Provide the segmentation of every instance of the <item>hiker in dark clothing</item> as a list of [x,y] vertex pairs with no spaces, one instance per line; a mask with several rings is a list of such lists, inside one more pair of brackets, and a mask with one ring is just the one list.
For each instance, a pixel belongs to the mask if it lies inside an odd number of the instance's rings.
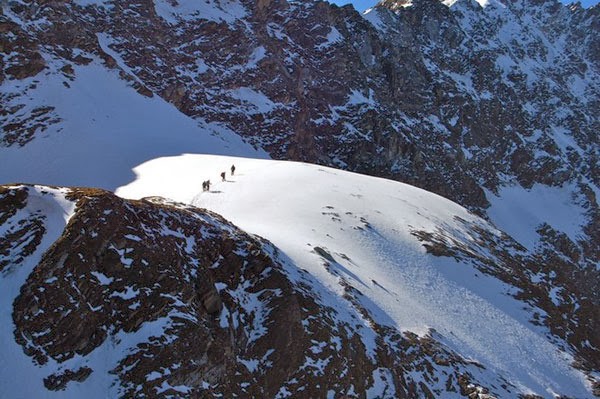
[[226,181],[226,172],[222,172],[221,175],[222,181]]
[[206,183],[206,191],[210,191],[210,180],[207,180]]
[[202,183],[202,187],[203,191],[207,191],[207,181],[203,181]]
[[233,177],[236,167],[235,169],[235,165],[232,165],[231,168],[231,174]]

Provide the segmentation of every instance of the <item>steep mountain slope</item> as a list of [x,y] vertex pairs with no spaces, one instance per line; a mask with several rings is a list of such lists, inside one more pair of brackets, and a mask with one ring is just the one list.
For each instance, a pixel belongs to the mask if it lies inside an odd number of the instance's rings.
[[[288,163],[187,155],[153,161],[136,168],[137,181],[116,191],[120,195],[138,197],[154,193],[215,210],[245,229],[269,239],[298,265],[324,281],[341,294],[345,289],[361,309],[366,308],[376,323],[420,333],[432,328],[458,353],[495,370],[517,386],[523,385],[543,395],[543,389],[533,387],[531,382],[514,382],[515,378],[535,379],[527,369],[533,364],[548,365],[544,358],[550,355],[532,340],[529,329],[507,327],[511,322],[545,324],[554,335],[571,342],[571,348],[578,354],[580,368],[583,362],[596,371],[598,314],[598,300],[596,290],[600,277],[596,269],[583,269],[562,254],[533,256],[527,250],[487,223],[447,200],[409,186],[320,167]],[[197,177],[188,173],[191,169],[201,176],[227,169],[234,162],[237,176],[214,186],[212,192],[195,195]],[[539,374],[558,382],[565,371],[545,370]],[[448,257],[460,262],[434,260],[425,254],[419,242],[433,254]],[[529,311],[523,314],[520,310],[525,304],[506,302],[508,294],[527,302]],[[504,286],[496,280],[484,278],[479,272],[491,275],[509,284]],[[162,183],[166,173],[175,177],[167,184]]]
[[[24,309],[38,309],[35,291],[64,295],[38,280],[37,271],[61,265],[80,235],[68,225],[63,235],[62,212],[76,219],[73,200],[88,203],[89,220],[102,219],[102,211],[129,216],[138,237],[168,250],[144,283],[149,293],[165,259],[180,259],[183,265],[197,258],[163,235],[166,220],[145,229],[129,211],[196,226],[197,215],[239,243],[258,243],[217,217],[184,205],[123,201],[106,193],[21,187],[4,192],[1,256],[5,317],[2,338],[19,367],[2,369],[2,376],[34,375],[31,396],[45,385],[76,396],[82,392],[138,394],[200,393],[281,396],[304,391],[324,394],[331,375],[344,376],[331,395],[410,396],[492,395],[506,397],[529,394],[590,397],[600,369],[598,268],[600,257],[599,160],[599,7],[584,9],[552,1],[384,1],[364,16],[323,2],[151,0],[54,2],[13,0],[0,4],[0,184],[16,182],[103,187],[127,197],[162,196],[216,210],[251,233],[260,234],[275,244],[260,243],[291,292],[301,292],[321,319],[295,314],[296,320],[319,323],[316,343],[304,335],[287,375],[268,387],[260,375],[273,366],[266,347],[254,358],[231,342],[227,348],[231,368],[216,374],[233,382],[203,385],[188,368],[169,380],[163,361],[133,366],[120,356],[128,348],[144,348],[149,335],[164,333],[173,304],[139,318],[127,307],[95,324],[106,331],[96,340],[65,339],[67,359],[44,338],[46,315],[32,325],[29,313],[10,313],[14,303]],[[264,157],[310,161],[408,182],[448,197],[485,218],[481,220],[454,204],[414,189],[327,169],[185,155],[195,153]],[[102,301],[112,292],[135,308],[132,289],[116,284],[113,291],[87,291],[90,277],[85,275],[81,300]],[[242,175],[236,184],[223,183],[198,196],[201,180],[215,178],[235,161]],[[115,247],[103,247],[112,266],[128,265],[121,239],[129,240],[121,219]],[[228,309],[250,315],[235,331],[250,338],[258,310],[248,309],[234,297]],[[200,307],[188,303],[195,288],[185,282],[184,312],[193,313]],[[86,264],[103,264],[94,254],[81,252]],[[136,336],[121,337],[121,317]],[[199,324],[210,330],[215,322],[202,313]],[[187,275],[177,267],[168,270],[175,281]],[[47,357],[44,367],[32,367],[23,350],[37,362]],[[197,328],[186,323],[175,335],[182,336]],[[28,334],[12,340],[15,323]],[[112,369],[117,380],[94,379]],[[217,342],[228,341],[219,323]],[[211,350],[203,347],[193,354],[200,359]],[[212,280],[228,283],[213,270]],[[284,325],[274,325],[267,341]],[[50,246],[58,237],[61,251]],[[93,247],[92,236],[80,238]]]
[[[153,197],[143,201],[124,200],[102,191],[21,186],[6,187],[2,193],[2,276],[4,309],[2,338],[12,365],[1,370],[10,381],[35,380],[27,386],[27,394],[40,396],[46,387],[60,396],[134,395],[143,396],[198,395],[372,397],[515,397],[527,394],[591,397],[594,373],[584,374],[571,367],[574,351],[544,323],[554,318],[543,309],[548,296],[558,307],[576,303],[574,319],[594,308],[569,287],[569,298],[543,280],[529,286],[538,289],[527,297],[519,297],[523,289],[502,275],[540,277],[522,257],[526,251],[488,223],[446,199],[403,184],[310,165],[236,158],[187,155],[151,161],[135,169],[139,179],[117,191],[127,198],[158,194],[219,211],[243,227],[273,241],[257,241],[209,211]],[[197,188],[201,176],[216,175],[235,162],[237,175],[203,193]],[[594,346],[597,338],[582,325],[576,332]],[[4,394],[14,394],[14,387],[2,385]],[[519,262],[506,263],[508,255]]]

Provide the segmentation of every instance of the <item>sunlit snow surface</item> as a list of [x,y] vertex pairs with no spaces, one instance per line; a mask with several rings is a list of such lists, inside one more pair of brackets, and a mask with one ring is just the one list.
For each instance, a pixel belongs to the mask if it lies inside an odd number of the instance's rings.
[[[510,288],[492,277],[483,276],[473,268],[449,259],[429,256],[410,232],[414,230],[434,231],[437,226],[443,226],[458,237],[469,237],[469,231],[454,218],[459,217],[498,234],[496,229],[451,201],[405,184],[307,164],[200,155],[158,158],[134,169],[138,179],[116,191],[118,195],[130,198],[158,195],[206,208],[218,212],[246,231],[268,238],[299,267],[308,271],[332,293],[343,294],[338,277],[326,270],[314,247],[321,247],[330,253],[336,261],[336,272],[365,295],[364,305],[378,322],[422,334],[434,328],[443,341],[463,356],[480,362],[490,370],[506,377],[523,392],[533,392],[549,397],[558,392],[576,397],[591,397],[583,375],[569,366],[573,360],[547,341],[541,328],[531,325],[521,303],[506,295]],[[201,182],[208,179],[213,183],[210,192],[201,192]],[[227,181],[220,181],[219,174],[227,171]],[[229,176],[232,163],[236,166],[235,176]]]

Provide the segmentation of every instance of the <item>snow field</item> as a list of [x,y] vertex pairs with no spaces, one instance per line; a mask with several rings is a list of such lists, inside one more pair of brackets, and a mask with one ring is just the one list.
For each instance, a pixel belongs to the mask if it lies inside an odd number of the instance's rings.
[[[433,231],[442,226],[463,241],[469,239],[469,232],[455,217],[474,223],[496,234],[501,234],[495,228],[449,200],[405,184],[307,164],[216,156],[186,154],[178,157],[166,157],[147,162],[134,169],[138,179],[116,191],[118,195],[129,198],[158,195],[215,211],[248,232],[267,238],[299,267],[308,271],[328,290],[327,297],[336,296],[342,301],[343,287],[339,284],[342,278],[362,293],[361,303],[378,322],[423,335],[433,328],[445,344],[463,356],[481,363],[491,372],[498,373],[516,384],[520,392],[532,392],[551,398],[555,391],[582,398],[590,395],[584,375],[570,367],[572,358],[547,341],[543,330],[530,324],[522,303],[507,295],[510,287],[491,277],[482,275],[473,267],[445,258],[436,258],[426,254],[424,249],[410,231],[416,230]],[[335,262],[330,262],[329,272],[324,266],[325,260],[316,248],[326,251]],[[210,192],[201,192],[200,183],[209,177],[213,184]],[[364,335],[365,346],[372,351],[373,342]],[[218,175],[227,170],[227,181],[221,182]],[[234,163],[237,175],[231,177],[229,169]],[[172,178],[167,182],[163,181],[167,174]]]

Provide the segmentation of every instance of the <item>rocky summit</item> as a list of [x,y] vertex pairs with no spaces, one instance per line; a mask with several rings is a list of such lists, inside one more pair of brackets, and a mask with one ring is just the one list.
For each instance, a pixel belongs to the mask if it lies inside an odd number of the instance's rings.
[[[556,0],[383,0],[365,13],[319,1],[253,0],[10,0],[0,2],[0,185],[0,276],[3,326],[0,339],[10,361],[0,366],[0,382],[31,376],[31,387],[0,386],[0,397],[92,394],[114,397],[544,397],[592,397],[599,394],[600,364],[600,205],[600,6],[565,5]],[[427,317],[411,318],[402,313],[408,308],[434,314],[449,297],[436,302],[418,290],[416,264],[430,270],[469,270],[464,288],[483,297],[479,276],[494,279],[495,294],[517,302],[492,302],[519,326],[505,331],[513,337],[529,337],[522,327],[544,339],[517,354],[500,345],[493,354],[481,347],[495,335],[475,335]],[[455,208],[426,192],[427,207],[401,189],[394,195],[376,177],[407,183],[452,200],[465,209],[433,219],[434,210]],[[295,169],[273,161],[265,169],[241,158],[190,160],[187,154],[213,154],[306,162],[323,166],[318,172]],[[501,328],[500,318],[479,322],[458,318],[473,331]],[[413,296],[391,301],[403,280],[391,278],[401,269]],[[225,206],[235,197],[255,204],[242,210]],[[238,165],[239,178],[218,179],[233,163]],[[374,176],[360,181],[328,167]],[[564,357],[543,362],[548,344]],[[212,178],[214,188],[200,196],[200,182]],[[370,279],[359,270],[377,274],[391,263],[396,268]],[[570,368],[549,371],[543,367],[564,361]],[[277,215],[271,210],[295,211],[304,217]],[[532,362],[529,372],[516,371],[526,359]],[[308,215],[327,216],[329,228]],[[365,186],[389,200],[382,204]],[[259,211],[268,202],[271,212]]]

